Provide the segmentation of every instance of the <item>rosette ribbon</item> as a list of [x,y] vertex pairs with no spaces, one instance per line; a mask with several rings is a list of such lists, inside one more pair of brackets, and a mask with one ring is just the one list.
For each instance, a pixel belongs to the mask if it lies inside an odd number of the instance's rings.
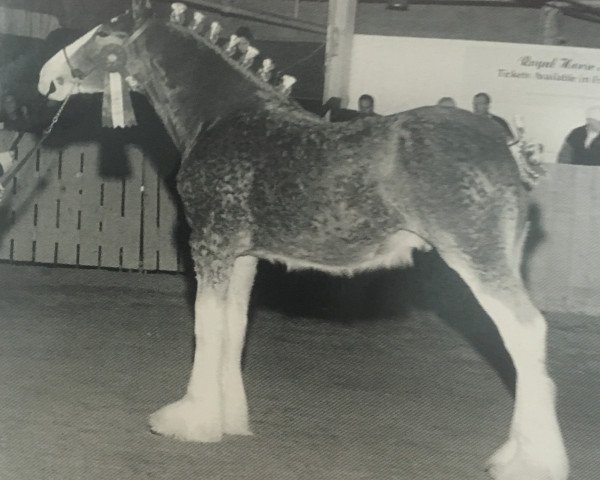
[[130,96],[130,89],[128,84],[125,80],[126,74],[126,52],[122,46],[115,44],[110,44],[103,47],[101,53],[103,64],[104,76],[104,88],[102,108],[102,127],[123,128],[135,125],[137,124]]

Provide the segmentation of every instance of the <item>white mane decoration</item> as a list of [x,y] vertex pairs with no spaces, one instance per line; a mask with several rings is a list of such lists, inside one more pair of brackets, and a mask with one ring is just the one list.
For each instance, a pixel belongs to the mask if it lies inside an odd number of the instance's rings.
[[263,59],[262,65],[257,72],[258,76],[265,82],[269,82],[271,78],[275,67],[273,61],[269,58]]
[[[175,2],[171,4],[170,22],[185,27],[196,34],[200,35],[205,35],[211,43],[217,45],[223,28],[219,22],[214,21],[210,24],[210,28],[203,34],[204,26],[206,22],[206,15],[200,11],[188,9],[187,5],[181,2]],[[251,68],[256,58],[261,52],[250,44],[246,52],[239,62],[242,67],[247,69],[265,83],[270,83],[275,69],[274,62],[269,58],[264,59],[259,69],[254,73]],[[297,81],[295,77],[288,75],[283,75],[279,84],[275,86],[276,90],[285,95],[289,95],[293,86]],[[240,43],[241,39],[238,35],[232,34],[227,45],[223,50],[227,56],[232,57],[237,51],[236,47]],[[130,88],[135,89],[137,86],[130,77],[125,79]],[[188,12],[192,13],[191,18]]]
[[259,55],[260,51],[254,47],[250,46],[249,46],[245,55],[242,61],[242,66],[246,68],[247,68],[251,67],[253,63],[255,58]]
[[185,24],[186,19],[185,18],[185,14],[188,8],[186,5],[180,2],[176,2],[171,4],[171,10],[170,20],[174,23],[181,25]]
[[202,12],[198,11],[194,11],[193,16],[192,22],[189,27],[192,31],[199,33],[201,32],[203,23],[206,17]]
[[235,34],[231,34],[229,42],[228,45],[225,50],[228,55],[231,56],[235,54],[236,50],[236,46],[240,43],[241,40],[242,39]]
[[219,36],[222,30],[222,26],[217,22],[215,21],[211,23],[209,35],[209,40],[213,43],[217,43],[218,39],[219,41]]
[[296,82],[297,80],[296,78],[290,75],[286,74],[282,76],[281,83],[278,87],[281,93],[285,95],[289,95],[291,91],[292,87]]

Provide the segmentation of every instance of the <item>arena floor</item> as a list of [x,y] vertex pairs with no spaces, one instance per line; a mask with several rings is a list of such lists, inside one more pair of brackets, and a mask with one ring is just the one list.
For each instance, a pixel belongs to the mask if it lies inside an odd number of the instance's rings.
[[[426,258],[416,270],[366,275],[354,280],[332,280],[314,273],[284,275],[279,268],[262,266],[255,290],[244,370],[255,437],[229,438],[218,444],[187,444],[150,434],[146,424],[147,414],[182,395],[189,372],[192,352],[191,292],[183,276],[8,265],[0,265],[0,479],[5,480],[76,480],[181,479],[231,480],[258,479],[288,480],[484,480],[483,461],[505,439],[510,421],[513,372],[493,326],[453,274]],[[559,411],[570,455],[574,480],[597,480],[600,446],[600,318],[550,313],[550,367],[559,387]]]

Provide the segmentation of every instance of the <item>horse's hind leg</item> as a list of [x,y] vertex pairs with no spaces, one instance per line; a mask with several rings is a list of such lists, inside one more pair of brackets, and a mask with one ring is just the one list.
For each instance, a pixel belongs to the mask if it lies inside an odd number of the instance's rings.
[[439,252],[450,267],[457,271],[470,288],[481,305],[495,323],[514,364],[517,376],[515,405],[509,439],[489,461],[489,473],[497,480],[565,480],[568,476],[568,462],[556,414],[555,401],[555,387],[547,372],[546,361],[546,321],[541,313],[531,302],[522,282],[515,262],[477,262],[471,257],[457,253]]
[[224,433],[248,433],[248,423],[246,399],[241,378],[240,361],[246,326],[246,311],[256,263],[254,259],[232,257],[228,259],[205,258],[196,261],[197,280],[198,284],[195,305],[195,352],[193,366],[186,394],[182,399],[166,406],[151,415],[150,425],[153,432],[187,441],[210,442],[219,441]]

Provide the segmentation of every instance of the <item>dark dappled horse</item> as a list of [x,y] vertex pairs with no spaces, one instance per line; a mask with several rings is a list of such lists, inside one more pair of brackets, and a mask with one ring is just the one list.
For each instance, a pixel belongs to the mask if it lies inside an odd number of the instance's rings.
[[[292,268],[311,268],[337,274],[411,264],[413,249],[436,249],[445,262],[461,276],[498,328],[517,370],[515,409],[508,440],[489,461],[492,477],[503,480],[566,480],[568,463],[555,410],[555,389],[546,369],[546,320],[530,300],[520,276],[521,253],[526,233],[527,193],[516,163],[494,123],[458,109],[427,107],[379,118],[367,118],[343,124],[330,124],[306,112],[227,57],[217,46],[184,26],[152,17],[146,1],[134,1],[131,12],[96,28],[49,61],[41,72],[39,89],[45,94],[53,81],[56,90],[50,97],[61,101],[70,92],[102,92],[102,73],[96,68],[108,43],[126,52],[126,69],[137,89],[149,98],[183,157],[177,185],[192,229],[191,245],[197,277],[195,316],[196,351],[186,396],[151,415],[152,431],[185,440],[207,442],[220,440],[223,434],[249,435],[250,431],[241,367],[249,298],[258,258],[283,263]],[[73,75],[76,68],[86,75]]]

